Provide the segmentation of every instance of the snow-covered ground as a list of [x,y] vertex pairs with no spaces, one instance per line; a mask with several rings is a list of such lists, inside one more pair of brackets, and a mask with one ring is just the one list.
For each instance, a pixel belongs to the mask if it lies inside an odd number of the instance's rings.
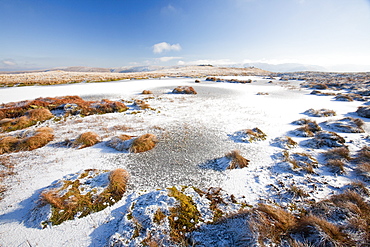
[[[0,204],[0,246],[103,246],[108,244],[108,239],[122,228],[120,220],[132,201],[141,195],[174,186],[193,186],[205,190],[211,187],[220,187],[227,193],[251,205],[266,201],[275,201],[281,204],[289,204],[290,197],[278,192],[274,189],[283,183],[287,187],[292,184],[300,186],[307,191],[316,183],[318,188],[310,194],[310,199],[321,200],[338,191],[353,180],[353,175],[350,171],[345,175],[339,176],[320,168],[316,174],[298,174],[288,168],[281,160],[283,149],[271,144],[275,138],[289,135],[299,144],[310,138],[292,136],[289,132],[299,127],[290,123],[301,118],[311,118],[319,123],[334,119],[341,119],[349,116],[358,117],[354,112],[364,103],[359,101],[347,102],[335,101],[333,96],[322,96],[310,95],[311,90],[299,88],[300,81],[289,81],[288,85],[260,77],[226,77],[240,79],[253,79],[251,84],[212,82],[202,79],[200,84],[189,78],[169,78],[142,80],[129,80],[99,83],[83,83],[63,85],[0,88],[0,101],[4,103],[51,96],[79,95],[85,99],[102,99],[123,100],[130,109],[126,112],[90,116],[82,118],[74,116],[58,122],[50,120],[40,125],[52,127],[55,132],[55,139],[45,147],[32,151],[11,154],[17,161],[15,168],[16,174],[5,181],[9,188]],[[39,193],[55,181],[67,175],[86,169],[109,169],[124,168],[131,174],[128,190],[122,200],[112,206],[83,218],[67,221],[60,225],[39,229],[36,222],[30,222],[32,211],[39,198]],[[132,153],[120,152],[106,146],[106,141],[119,134],[127,134],[136,136],[150,132],[158,136],[159,142],[155,148],[145,153]],[[222,157],[231,150],[240,150],[241,154],[250,161],[249,166],[242,169],[219,171],[201,168],[207,161]],[[62,147],[57,144],[67,139],[73,139],[85,131],[94,131],[103,138],[103,142],[91,147],[80,149]],[[257,127],[267,135],[266,140],[249,143],[236,141],[233,137],[237,131],[256,128]],[[367,144],[366,133],[342,133],[350,150],[355,152]],[[337,116],[320,118],[307,116],[304,112],[310,108],[317,109],[327,108],[335,111]],[[198,95],[180,95],[171,93],[174,88],[180,86],[193,86]],[[131,102],[135,99],[144,99],[152,108],[144,110],[135,109]],[[307,152],[316,157],[324,150],[308,148],[302,145],[295,148],[293,152]],[[151,90],[153,95],[141,95],[142,90]],[[368,120],[364,119],[366,131],[370,130]]]

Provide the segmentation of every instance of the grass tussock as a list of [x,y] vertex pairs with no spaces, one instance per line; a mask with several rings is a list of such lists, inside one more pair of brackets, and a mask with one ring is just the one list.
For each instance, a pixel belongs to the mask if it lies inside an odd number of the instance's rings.
[[351,159],[349,149],[346,147],[340,147],[336,148],[330,149],[323,154],[327,161],[328,160],[344,160],[348,161]]
[[179,94],[197,94],[197,93],[193,87],[189,86],[179,86],[174,89],[173,89],[172,93]]
[[226,168],[229,169],[233,169],[240,168],[240,169],[248,166],[250,161],[249,160],[245,158],[241,155],[239,150],[234,150],[232,151],[225,156],[230,159],[231,159],[231,164]]
[[73,142],[73,146],[78,148],[81,149],[83,148],[92,146],[102,141],[99,135],[93,132],[85,132],[78,136]]
[[64,116],[80,114],[84,116],[97,114],[101,114],[126,111],[128,108],[121,102],[104,99],[100,101],[86,101],[78,96],[65,96],[63,97],[54,97],[38,98],[34,100],[30,100],[3,104],[0,110],[0,124],[3,130],[8,131],[24,128],[35,124],[39,121],[44,121],[54,116],[51,112],[56,111],[61,112]]
[[138,106],[139,108],[143,110],[147,109],[151,109],[150,105],[145,102],[144,100],[137,99],[134,101],[134,105]]
[[31,135],[25,137],[7,136],[0,138],[0,154],[16,152],[23,151],[30,151],[44,146],[48,143],[53,140],[54,136],[53,133],[53,129],[48,127],[44,127],[34,130]]
[[317,168],[318,162],[314,157],[307,153],[290,153],[284,150],[283,155],[283,162],[286,162],[292,165],[292,169],[295,170],[302,170],[310,174],[311,174],[315,173],[313,168]]
[[343,246],[350,243],[349,238],[348,240],[348,235],[341,231],[339,227],[329,222],[324,218],[312,215],[308,215],[299,220],[298,224],[295,227],[292,232],[301,235],[305,239],[309,239],[311,243],[317,246]]
[[14,119],[8,118],[2,119],[0,122],[0,127],[3,132],[8,132],[12,131],[26,128],[36,124],[39,122],[43,122],[53,117],[53,114],[47,109],[43,108],[39,108],[37,109],[32,109],[25,112],[24,116],[21,116]]
[[268,246],[276,244],[280,244],[285,235],[295,226],[297,221],[296,217],[289,212],[279,207],[275,207],[265,204],[259,204],[257,208],[253,212],[253,216],[249,223],[250,227],[258,236],[258,241],[261,246]]
[[320,126],[316,123],[318,122],[308,119],[301,119],[294,121],[293,124],[300,125],[302,125],[302,127],[297,128],[294,132],[296,135],[304,137],[313,137],[315,134],[316,133],[322,130]]
[[149,90],[144,90],[143,89],[142,94],[153,94],[153,92]]
[[325,108],[317,110],[311,108],[311,109],[308,110],[303,113],[316,117],[325,117],[336,116],[336,112],[333,110],[325,109]]
[[129,150],[130,152],[137,153],[148,151],[154,148],[155,147],[157,142],[158,142],[157,137],[153,134],[148,134],[150,133],[137,137],[139,138],[135,138],[132,142],[132,144]]
[[345,164],[342,160],[338,159],[331,159],[327,161],[326,166],[330,167],[331,171],[337,174],[345,174],[345,168],[344,170]]
[[50,204],[52,207],[52,213],[48,222],[43,223],[45,226],[49,224],[58,225],[67,220],[71,220],[76,217],[81,218],[86,216],[91,213],[100,211],[108,206],[112,205],[121,199],[126,189],[129,177],[128,171],[120,168],[110,172],[108,186],[100,194],[96,194],[96,190],[93,189],[85,194],[81,181],[81,179],[88,177],[89,178],[99,174],[96,170],[86,170],[78,176],[77,180],[71,181],[62,181],[62,187],[42,192],[40,196],[41,204]]

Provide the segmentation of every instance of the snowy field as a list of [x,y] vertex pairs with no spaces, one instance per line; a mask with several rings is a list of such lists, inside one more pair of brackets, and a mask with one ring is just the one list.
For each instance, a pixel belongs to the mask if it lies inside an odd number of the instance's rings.
[[[358,118],[355,110],[364,103],[359,101],[347,102],[335,101],[333,96],[319,96],[310,94],[311,90],[299,87],[301,81],[290,81],[284,84],[278,81],[259,77],[222,77],[238,79],[251,79],[252,83],[231,83],[206,81],[202,78],[200,84],[189,78],[170,78],[139,80],[129,80],[99,83],[81,83],[64,85],[0,88],[0,102],[5,103],[47,97],[78,95],[87,100],[97,100],[101,99],[122,100],[130,109],[125,112],[83,117],[73,116],[60,121],[49,120],[37,126],[47,126],[54,129],[54,140],[44,147],[32,151],[12,153],[11,158],[17,160],[14,168],[15,174],[4,181],[8,188],[0,205],[0,246],[104,246],[113,245],[114,241],[122,240],[119,246],[138,245],[135,241],[122,241],[128,238],[124,233],[130,231],[130,225],[124,223],[123,217],[134,201],[138,203],[143,195],[148,197],[145,202],[153,207],[157,205],[151,196],[173,186],[191,186],[204,190],[213,187],[220,187],[224,192],[249,205],[254,206],[261,202],[277,203],[283,207],[293,202],[302,203],[303,199],[275,189],[281,187],[288,188],[294,185],[309,193],[308,199],[318,201],[340,192],[355,179],[352,167],[347,165],[345,174],[334,173],[323,167],[316,168],[313,174],[295,172],[282,160],[284,149],[276,144],[276,138],[289,136],[299,145],[290,151],[294,153],[308,153],[320,161],[320,154],[327,149],[315,149],[305,143],[311,138],[294,135],[292,131],[299,127],[291,122],[303,118],[315,120],[325,130],[323,122],[351,117]],[[99,169],[110,170],[124,167],[130,174],[128,189],[123,198],[114,205],[82,218],[66,221],[59,225],[40,228],[36,205],[41,191],[65,176],[87,169]],[[121,134],[136,136],[153,132],[158,138],[158,144],[154,149],[143,153],[131,153],[118,151],[105,145],[112,137]],[[239,150],[243,157],[250,161],[248,167],[242,169],[224,170],[209,169],[206,164],[210,161],[224,156],[232,150]],[[103,138],[102,143],[81,150],[57,145],[67,139],[73,139],[85,131],[94,131]],[[340,133],[350,151],[354,153],[368,144],[367,133],[370,129],[369,120],[363,118],[365,133]],[[238,140],[238,131],[257,127],[267,135],[266,139],[250,143]],[[313,117],[304,113],[310,108],[317,109],[327,108],[336,112],[336,116],[324,117]],[[172,90],[179,85],[191,86],[197,91],[196,95],[172,94]],[[142,99],[150,105],[151,109],[141,110],[133,106],[134,99]],[[215,240],[210,237],[197,236],[204,246],[212,246]],[[145,89],[154,93],[150,95],[140,94]],[[215,229],[216,235],[225,230]],[[201,209],[202,201],[197,207]]]

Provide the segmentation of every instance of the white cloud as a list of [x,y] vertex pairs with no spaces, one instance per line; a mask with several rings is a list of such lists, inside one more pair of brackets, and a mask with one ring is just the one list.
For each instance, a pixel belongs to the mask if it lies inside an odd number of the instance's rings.
[[167,62],[173,60],[178,60],[183,58],[181,57],[161,57],[157,59],[161,62]]
[[3,60],[1,61],[4,65],[9,66],[13,66],[17,65],[17,63],[11,60]]
[[202,60],[188,61],[190,62],[180,61],[177,63],[180,65],[201,65],[205,64],[218,65],[229,65],[236,64],[236,62],[229,59],[219,59],[215,60],[209,59],[200,59]]
[[153,46],[153,52],[157,54],[157,53],[161,53],[167,51],[180,51],[182,49],[180,45],[181,44],[172,44],[172,45],[166,42],[160,42],[162,43],[158,43]]
[[168,15],[175,14],[179,11],[172,5],[170,4],[165,7],[161,8],[161,14],[164,15]]

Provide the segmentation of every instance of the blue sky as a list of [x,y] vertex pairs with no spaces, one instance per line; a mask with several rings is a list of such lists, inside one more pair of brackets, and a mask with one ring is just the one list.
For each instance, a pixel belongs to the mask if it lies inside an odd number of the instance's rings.
[[370,0],[0,0],[0,70],[51,68],[65,66],[117,67],[135,65],[144,65],[229,64],[251,62],[285,63],[293,62],[326,66],[349,64],[368,65],[370,72]]

